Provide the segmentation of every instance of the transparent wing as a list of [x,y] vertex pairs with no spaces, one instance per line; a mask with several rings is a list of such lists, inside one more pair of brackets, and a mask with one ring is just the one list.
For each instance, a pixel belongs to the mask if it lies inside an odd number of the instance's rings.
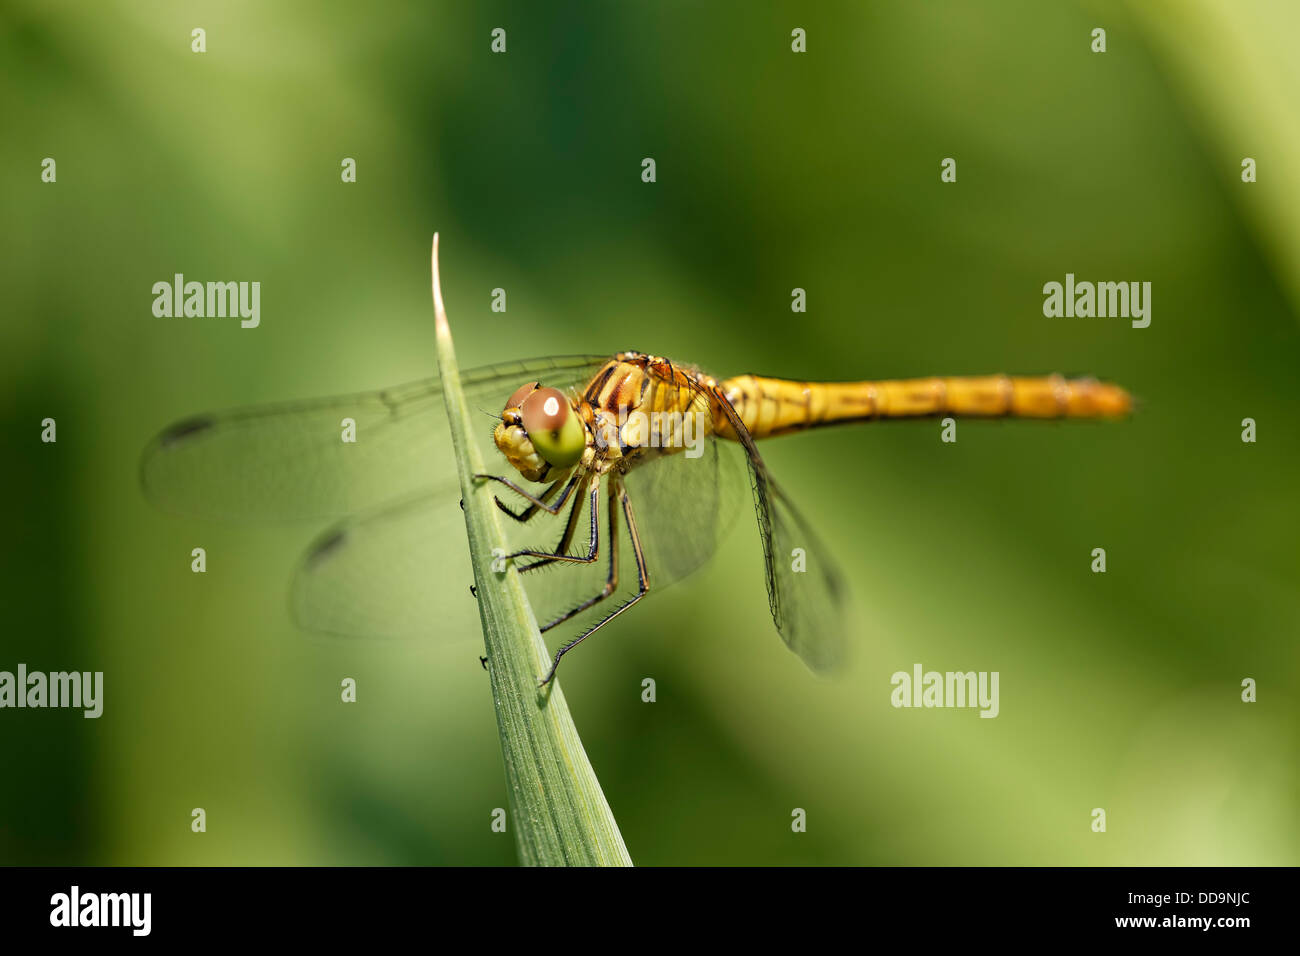
[[[467,589],[474,577],[465,540],[464,519],[456,494],[441,494],[436,491],[344,519],[319,536],[302,559],[294,579],[291,602],[294,619],[301,627],[319,633],[346,636],[393,638],[429,637],[463,629],[477,634],[477,612]],[[592,564],[555,563],[525,573],[522,577],[540,624],[551,620],[601,590],[607,578],[611,546],[621,548],[619,593],[635,592],[636,577],[630,552],[625,546],[626,528],[619,526],[620,540],[612,543],[608,537],[607,484],[603,485],[597,501],[599,553]],[[526,525],[501,518],[502,547],[507,554],[523,547],[551,551],[559,544],[570,516],[570,506],[553,516],[540,511]],[[586,554],[590,541],[590,499],[585,492],[572,498],[574,534],[566,550],[569,554]],[[562,640],[602,613],[599,604],[588,613],[569,619],[558,633]],[[661,553],[648,546],[657,588],[666,584],[669,564],[658,560]],[[713,549],[710,538],[707,552],[682,551],[684,542],[675,540],[672,555],[690,555],[689,565],[699,565]],[[717,518],[709,502],[684,513]],[[508,506],[518,508],[521,502],[507,491],[500,495]],[[689,572],[686,562],[672,566],[673,578]],[[706,460],[696,478],[707,485],[703,470],[713,473]],[[653,539],[672,540],[675,525]],[[703,525],[696,525],[690,540],[699,540]],[[515,567],[528,566],[534,559],[519,558]],[[531,485],[532,492],[541,493],[543,486]],[[473,612],[471,619],[457,612]]]
[[[738,445],[709,436],[698,457],[692,458],[683,453],[666,456],[629,472],[624,479],[635,516],[650,576],[651,596],[664,587],[694,572],[712,556],[722,538],[731,528],[740,512],[739,505],[746,493],[742,450]],[[627,575],[634,576],[634,566],[629,565]]]
[[846,590],[830,552],[773,479],[747,430],[725,399],[718,402],[726,422],[715,422],[713,430],[737,434],[737,443],[711,437],[698,460],[679,454],[653,461],[627,474],[626,482],[641,533],[653,591],[692,572],[712,555],[721,537],[732,525],[745,490],[746,463],[763,547],[770,609],[781,639],[813,670],[823,672],[833,669],[842,659],[844,643],[844,606]]
[[323,533],[306,552],[294,578],[291,595],[292,615],[300,627],[319,633],[356,637],[413,638],[460,630],[468,637],[479,636],[477,610],[468,588],[474,578],[465,541],[464,518],[455,495],[425,494],[343,521]]
[[[637,520],[652,584],[650,598],[706,563],[739,514],[749,476],[763,543],[770,608],[783,641],[816,671],[828,671],[840,660],[843,643],[842,612],[845,590],[827,549],[772,479],[747,433],[740,444],[710,437],[698,459],[681,454],[662,457],[630,472],[625,480]],[[429,493],[343,521],[322,535],[308,552],[295,577],[292,600],[295,619],[303,628],[322,633],[368,637],[426,637],[461,630],[474,637],[478,612],[465,591],[473,578],[456,494]],[[523,577],[540,622],[546,621],[600,590],[608,571],[608,548],[621,548],[619,592],[557,628],[557,643],[582,631],[635,589],[635,573],[624,524],[617,544],[607,539],[607,487],[598,499],[601,554],[593,565],[554,564]],[[559,516],[538,515],[525,526],[503,520],[506,548],[555,546],[567,519],[567,507]],[[591,514],[585,497],[578,504],[570,554],[586,551]]]
[[[813,670],[823,673],[832,670],[843,660],[845,645],[844,605],[846,589],[829,550],[779,487],[767,476],[764,480],[768,494],[766,509],[769,513],[770,538],[765,543],[769,601],[775,623],[785,643]],[[756,506],[761,513],[765,507],[759,500],[761,493],[755,490]],[[765,470],[760,462],[753,475]],[[760,528],[765,520],[760,516]]]
[[[291,609],[296,624],[315,633],[349,637],[401,639],[480,635],[477,607],[468,586],[475,582],[457,489],[453,482],[451,495],[434,491],[344,519],[320,535],[301,560],[292,584]],[[525,575],[525,583],[541,620],[551,605],[557,614],[599,586],[598,568],[564,566]],[[530,524],[536,543],[555,544],[566,518],[537,515]],[[523,527],[502,518],[505,551],[524,546]],[[571,550],[586,550],[588,525],[584,516],[579,536]]]
[[723,412],[747,454],[754,503],[763,544],[770,610],[783,641],[815,672],[831,671],[842,661],[845,643],[844,624],[845,586],[831,554],[784,492],[777,486],[749,434],[734,411],[724,400]]
[[[248,408],[190,418],[168,427],[148,445],[141,460],[141,483],[147,497],[163,510],[206,517],[259,521],[342,516],[374,505],[423,492],[455,478],[439,379],[434,378],[375,392]],[[561,389],[583,386],[608,357],[576,356],[533,360],[489,366],[462,373],[462,384],[469,403],[495,415],[515,388],[533,379]],[[356,441],[343,440],[350,420]]]

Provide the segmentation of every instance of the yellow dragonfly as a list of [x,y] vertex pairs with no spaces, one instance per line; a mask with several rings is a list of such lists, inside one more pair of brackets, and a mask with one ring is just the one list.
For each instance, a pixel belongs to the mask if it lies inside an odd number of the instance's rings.
[[[824,383],[746,375],[719,380],[693,366],[638,352],[562,357],[490,366],[461,374],[466,398],[492,416],[492,439],[514,472],[477,476],[500,487],[496,505],[520,527],[541,530],[553,544],[529,543],[504,555],[522,573],[541,581],[553,608],[541,630],[587,621],[556,653],[543,685],[553,679],[563,655],[644,597],[695,570],[712,554],[738,509],[748,474],[764,555],[770,609],[780,637],[814,671],[828,671],[842,656],[844,586],[830,555],[770,473],[755,443],[764,438],[842,423],[929,416],[1115,419],[1129,414],[1132,400],[1122,387],[1089,379],[993,376]],[[435,378],[376,392],[191,417],[164,430],[147,447],[140,467],[145,495],[167,511],[230,519],[263,520],[351,516],[319,537],[300,564],[293,586],[294,617],[306,629],[359,636],[403,636],[435,630],[440,612],[422,601],[448,550],[464,539],[440,382]],[[620,551],[631,557],[635,584],[620,595]],[[595,570],[572,578],[558,568]]]

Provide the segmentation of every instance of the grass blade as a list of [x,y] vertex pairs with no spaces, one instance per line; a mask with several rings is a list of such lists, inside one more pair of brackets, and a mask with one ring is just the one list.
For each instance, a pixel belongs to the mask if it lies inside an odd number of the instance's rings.
[[479,449],[472,436],[470,411],[464,398],[439,282],[437,235],[433,236],[432,287],[436,318],[438,363],[453,440],[488,661],[488,668],[506,770],[510,807],[509,825],[516,838],[521,862],[526,865],[632,865],[622,837],[585,752],[557,680],[544,692],[538,688],[538,676],[547,670],[550,660],[517,571],[492,572],[492,549],[505,542],[491,488],[476,483],[472,475],[485,471]]

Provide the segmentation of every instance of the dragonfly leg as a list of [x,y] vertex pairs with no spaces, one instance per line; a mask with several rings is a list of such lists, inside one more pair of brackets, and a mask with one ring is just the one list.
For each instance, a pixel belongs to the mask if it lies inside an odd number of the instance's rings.
[[[560,541],[554,550],[554,553],[568,554],[577,526],[581,508],[582,495],[575,495]],[[556,559],[552,557],[544,557],[530,563],[517,568],[521,573],[548,566],[553,563]],[[520,556],[527,552],[518,552]]]
[[561,659],[567,652],[643,598],[649,589],[648,575],[638,531],[630,501],[620,481],[618,496],[627,524],[637,568],[638,582],[638,592],[576,638],[560,647],[555,654],[552,666],[546,676],[538,680],[541,686],[548,684],[554,677]]
[[[518,512],[511,509],[498,497],[494,497],[494,502],[501,511],[514,520],[520,523],[526,523],[545,505],[539,504],[531,504],[526,508]],[[561,487],[560,482],[556,481],[550,484],[539,497],[539,501],[545,503]]]
[[512,559],[520,557],[535,557],[543,560],[529,565],[520,570],[528,570],[536,566],[554,561],[561,561],[590,564],[596,560],[599,547],[598,514],[599,475],[583,476],[591,482],[590,500],[591,522],[588,554],[584,556],[567,554],[567,545],[572,536],[571,528],[576,521],[581,499],[575,499],[566,530],[556,551],[550,552],[528,549],[517,551],[508,556]]
[[[553,505],[546,503],[543,499],[535,496],[515,483],[504,477],[486,474],[476,474],[474,478],[496,481],[511,489],[537,508],[547,511],[550,515],[557,515],[564,505],[577,483],[580,476],[575,474],[566,485],[563,494]],[[497,498],[496,501],[499,508],[519,520],[523,520],[522,515],[514,513]]]
[[609,570],[606,583],[600,592],[582,602],[540,628],[543,633],[568,620],[610,596],[617,589],[618,575],[618,514],[616,485],[611,481],[608,506],[609,510],[608,518]]

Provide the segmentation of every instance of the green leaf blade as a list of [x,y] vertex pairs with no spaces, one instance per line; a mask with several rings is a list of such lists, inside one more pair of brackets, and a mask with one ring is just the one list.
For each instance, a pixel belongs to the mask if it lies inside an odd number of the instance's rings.
[[438,236],[433,237],[432,284],[436,319],[438,363],[456,458],[494,703],[506,771],[510,808],[507,826],[513,830],[523,865],[628,866],[632,863],[606,799],[588,759],[557,679],[544,689],[538,688],[538,676],[549,668],[549,656],[517,571],[492,572],[493,550],[505,541],[491,489],[475,481],[473,475],[484,472],[482,456],[472,436],[470,409],[463,395],[438,274]]

